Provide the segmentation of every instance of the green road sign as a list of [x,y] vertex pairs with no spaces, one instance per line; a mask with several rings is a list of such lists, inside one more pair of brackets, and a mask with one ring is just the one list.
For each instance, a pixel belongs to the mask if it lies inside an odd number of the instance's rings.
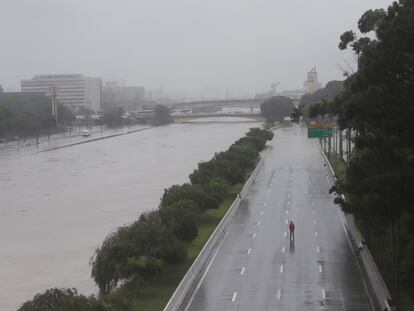
[[324,127],[325,128],[308,127],[308,138],[319,138],[328,137],[332,137],[332,128],[328,128]]

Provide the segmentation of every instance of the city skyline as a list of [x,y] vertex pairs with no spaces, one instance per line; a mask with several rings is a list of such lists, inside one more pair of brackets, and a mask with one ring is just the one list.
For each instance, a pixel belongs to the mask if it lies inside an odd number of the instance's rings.
[[60,1],[40,0],[35,2],[25,0],[17,2],[6,0],[1,3],[0,18],[4,47],[0,63],[1,68],[0,83],[5,90],[17,90],[21,79],[40,74],[54,74],[81,73],[87,76],[99,76],[105,79],[125,79],[129,85],[140,85],[152,90],[162,88],[167,92],[189,97],[196,96],[213,97],[217,94],[227,94],[239,97],[267,91],[272,83],[280,82],[278,90],[301,88],[309,70],[316,65],[322,83],[343,78],[340,66],[354,65],[354,59],[351,53],[338,50],[339,35],[350,29],[356,30],[358,18],[369,8],[387,7],[392,0],[342,1],[283,2],[262,0],[255,2],[229,0],[224,3],[214,0],[207,3],[186,0],[168,1],[137,1],[123,0],[114,5],[113,1]]

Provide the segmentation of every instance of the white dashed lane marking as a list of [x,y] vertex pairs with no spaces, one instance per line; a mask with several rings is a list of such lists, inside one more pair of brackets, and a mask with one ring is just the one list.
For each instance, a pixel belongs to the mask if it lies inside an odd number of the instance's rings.
[[281,295],[281,289],[278,289],[276,297],[278,301],[279,299],[280,301]]
[[235,302],[237,298],[237,292],[234,292],[233,296],[232,297],[232,302]]

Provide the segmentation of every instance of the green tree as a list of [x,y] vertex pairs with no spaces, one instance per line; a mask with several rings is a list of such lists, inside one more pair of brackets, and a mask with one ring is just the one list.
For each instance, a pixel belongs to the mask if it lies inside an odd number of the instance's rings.
[[107,236],[101,247],[96,250],[94,256],[91,260],[92,270],[91,274],[100,290],[101,294],[106,295],[121,284],[125,287],[132,287],[138,292],[144,281],[152,277],[161,273],[164,263],[178,263],[185,259],[187,255],[186,247],[175,238],[171,233],[170,229],[163,225],[160,217],[158,211],[153,212],[142,214],[137,221],[130,225],[121,227],[111,234]]
[[301,119],[303,115],[303,111],[304,105],[302,104],[300,104],[294,108],[293,109],[290,116],[292,121],[298,123]]
[[262,116],[264,117],[267,122],[283,121],[284,117],[289,116],[291,111],[294,107],[293,100],[287,97],[281,96],[274,96],[267,100],[262,103],[260,107]]
[[203,212],[209,209],[214,209],[218,208],[217,202],[205,192],[203,190],[200,186],[187,183],[182,185],[174,185],[169,188],[164,190],[163,196],[161,200],[161,207],[171,206],[173,204],[181,200],[190,200],[196,203],[199,210]]
[[108,110],[105,111],[103,115],[103,123],[107,125],[109,127],[117,127],[123,125],[124,121],[123,117],[122,116],[124,112],[124,109],[120,107],[116,108],[112,108]]
[[198,234],[197,221],[197,217],[200,212],[197,205],[194,201],[186,199],[182,199],[167,206],[159,208],[159,212],[162,223],[169,228],[170,228],[173,233],[179,240],[188,242],[193,240]]
[[171,116],[169,108],[165,106],[161,105],[157,105],[155,108],[154,124],[156,125],[156,126],[169,124],[174,122],[173,118]]
[[75,311],[73,310],[82,311],[116,311],[114,309],[102,302],[92,297],[88,298],[77,293],[76,289],[64,289],[52,288],[41,294],[37,294],[34,299],[26,302],[17,310],[20,311]]
[[41,120],[38,116],[33,113],[24,112],[17,115],[17,121],[16,121],[19,134],[22,137],[38,137],[39,135],[39,131],[41,128]]
[[326,85],[326,86],[322,88],[311,94],[306,94],[301,97],[300,104],[305,108],[306,108],[313,104],[323,101],[331,101],[343,91],[343,87],[344,81],[337,81],[333,80],[335,81],[329,81]]
[[202,185],[202,187],[206,193],[212,197],[218,204],[222,202],[226,197],[229,193],[231,187],[230,183],[226,180],[220,177],[215,177],[213,176],[208,182]]
[[405,263],[407,259],[401,257],[402,253],[408,256],[405,246],[400,244],[400,216],[413,213],[414,165],[414,124],[411,119],[414,114],[413,100],[414,96],[414,77],[411,64],[414,64],[414,36],[412,35],[414,27],[414,0],[401,0],[392,4],[386,12],[382,10],[372,10],[365,12],[358,23],[359,30],[364,34],[374,31],[375,36],[357,38],[353,32],[346,32],[341,36],[340,49],[344,49],[350,46],[358,56],[358,71],[347,79],[345,93],[340,100],[340,126],[351,128],[356,135],[354,156],[349,165],[346,181],[337,185],[338,192],[347,194],[347,202],[338,198],[345,211],[353,213],[368,223],[376,218],[390,223],[393,271],[392,286],[394,299],[398,306],[400,281],[400,262]]
[[0,137],[2,137],[6,134],[5,133],[11,130],[15,127],[15,118],[14,116],[7,108],[0,106]]

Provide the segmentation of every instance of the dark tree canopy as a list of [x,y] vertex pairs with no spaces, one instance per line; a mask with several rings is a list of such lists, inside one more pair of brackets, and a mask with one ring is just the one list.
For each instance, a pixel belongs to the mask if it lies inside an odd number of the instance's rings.
[[261,113],[268,123],[269,122],[279,121],[279,122],[283,121],[284,117],[289,116],[291,112],[294,107],[293,101],[291,98],[282,96],[275,96],[268,99],[261,104]]
[[119,107],[117,108],[112,108],[105,111],[103,115],[103,121],[107,126],[111,127],[115,127],[120,126],[124,123],[123,114],[125,112],[123,108]]
[[333,100],[334,98],[342,92],[343,88],[343,81],[329,81],[324,88],[322,88],[311,94],[307,94],[302,96],[301,101],[301,105],[302,103],[303,107],[307,107],[318,102],[321,102],[322,100],[329,101]]
[[164,125],[169,124],[174,122],[173,118],[171,116],[169,108],[165,106],[161,105],[157,105],[155,108],[154,124],[157,125]]
[[[387,279],[393,290],[393,299],[398,303],[400,281],[400,263],[404,274],[414,270],[413,252],[414,248],[414,235],[406,226],[412,226],[414,194],[414,73],[413,69],[414,59],[414,0],[401,0],[393,3],[387,10],[370,10],[363,14],[357,25],[362,34],[370,33],[369,36],[359,38],[352,32],[346,32],[341,37],[340,48],[344,49],[349,46],[358,56],[358,71],[346,79],[344,92],[338,98],[336,102],[340,126],[353,131],[355,148],[346,175],[345,181],[337,183],[336,190],[346,195],[346,203],[340,196],[335,201],[341,204],[345,212],[352,213],[368,227],[374,227],[378,235],[390,236],[382,241],[392,244],[388,253],[384,246],[379,252],[380,262],[391,253],[392,269],[392,280]],[[414,289],[414,280],[408,281],[405,277],[404,290]],[[389,270],[385,264],[381,268],[385,271]]]
[[33,299],[23,304],[17,311],[75,311],[73,310],[82,311],[110,311],[115,310],[94,298],[88,298],[82,295],[78,295],[76,289],[64,289],[52,288],[41,294],[37,294]]

